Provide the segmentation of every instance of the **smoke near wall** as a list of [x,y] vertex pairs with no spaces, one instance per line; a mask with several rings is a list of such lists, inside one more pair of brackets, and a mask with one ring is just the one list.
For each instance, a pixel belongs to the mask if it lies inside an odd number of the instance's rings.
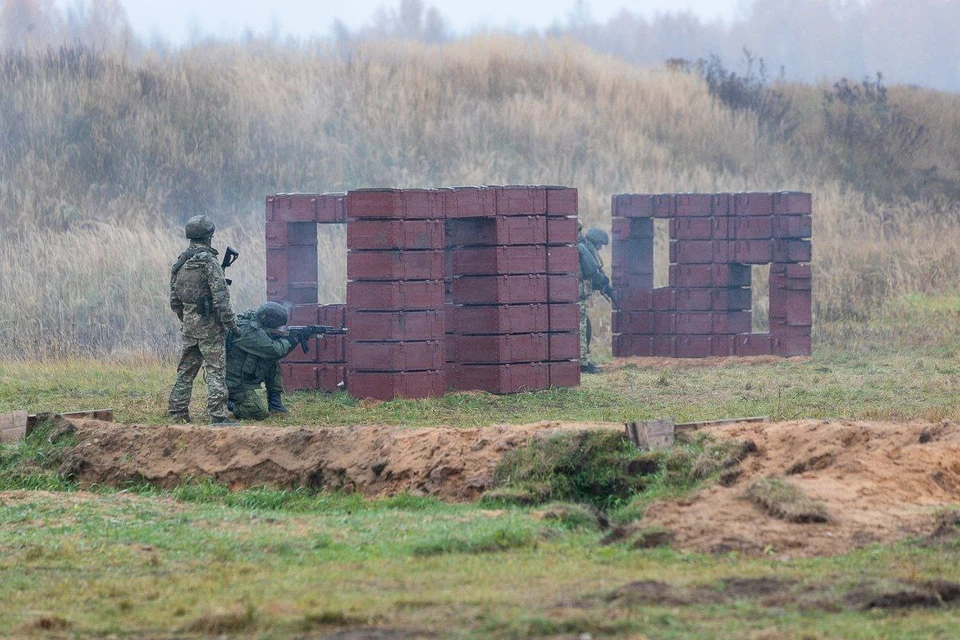
[[[589,0],[576,0],[566,18],[543,34],[529,32],[530,37],[567,37],[579,40],[598,50],[630,61],[659,66],[669,59],[693,61],[718,57],[730,69],[742,64],[745,50],[763,63],[767,77],[806,82],[835,81],[844,77],[858,81],[882,73],[888,84],[916,85],[954,92],[960,91],[960,39],[955,34],[960,21],[960,0],[751,0],[734,23],[704,20],[689,12],[669,12],[647,17],[625,10],[605,22],[592,19]],[[120,0],[76,0],[65,7],[53,0],[0,0],[0,49],[34,52],[54,47],[82,45],[101,50],[119,50],[133,58],[151,51],[167,52],[174,47],[155,36],[148,44],[135,37]],[[423,0],[388,1],[363,28],[351,30],[338,19],[322,27],[316,41],[333,41],[343,48],[361,41],[389,38],[403,38],[429,43],[448,42],[456,38],[441,11]],[[311,45],[276,34],[267,35],[278,44]],[[209,40],[201,32],[194,39]]]

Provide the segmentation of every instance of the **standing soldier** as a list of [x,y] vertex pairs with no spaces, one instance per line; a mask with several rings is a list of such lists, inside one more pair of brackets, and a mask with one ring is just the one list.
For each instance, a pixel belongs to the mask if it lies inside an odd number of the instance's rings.
[[587,311],[587,303],[594,290],[612,301],[612,291],[609,279],[603,270],[603,263],[599,253],[601,247],[609,243],[609,237],[604,230],[595,227],[588,230],[586,234],[578,236],[579,268],[579,325],[581,360],[581,371],[587,373],[597,373],[597,367],[589,360],[589,350],[592,332]]
[[207,216],[193,216],[185,225],[185,235],[192,242],[172,266],[170,285],[170,306],[181,321],[181,353],[175,383],[169,398],[169,415],[176,422],[190,422],[188,411],[194,379],[203,365],[208,389],[208,411],[213,424],[236,425],[227,418],[227,390],[225,382],[225,335],[227,331],[237,332],[237,319],[231,309],[230,298],[223,270],[216,258],[218,252],[210,246],[216,226]]
[[[299,344],[298,339],[280,334],[277,329],[287,324],[288,314],[284,306],[275,302],[266,302],[255,311],[250,310],[238,316],[239,329],[236,335],[228,339],[226,381],[229,394],[230,409],[236,418],[262,420],[272,413],[288,413],[282,403],[283,387],[279,361]],[[266,387],[267,405],[265,406],[256,391],[262,383]]]

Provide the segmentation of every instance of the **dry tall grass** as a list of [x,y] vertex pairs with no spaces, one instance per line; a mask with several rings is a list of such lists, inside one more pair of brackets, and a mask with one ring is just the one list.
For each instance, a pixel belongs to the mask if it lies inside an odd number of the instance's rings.
[[[492,35],[436,47],[410,43],[364,44],[348,51],[285,49],[259,43],[205,46],[136,64],[89,52],[68,50],[42,57],[0,55],[0,299],[0,357],[108,352],[144,349],[166,353],[173,343],[176,322],[166,307],[167,268],[181,248],[179,224],[195,212],[215,216],[223,230],[216,243],[237,245],[244,255],[234,271],[236,304],[241,308],[258,305],[264,297],[262,223],[264,195],[277,192],[342,190],[378,186],[416,187],[467,184],[548,183],[579,187],[583,223],[609,226],[610,194],[626,192],[735,191],[793,189],[815,193],[815,305],[819,321],[869,317],[883,301],[904,292],[951,292],[960,273],[960,205],[948,199],[873,201],[869,185],[842,184],[818,152],[817,87],[791,87],[803,125],[792,142],[765,136],[752,113],[732,111],[713,99],[700,79],[686,73],[642,68],[596,54],[575,43]],[[955,136],[960,98],[932,92],[890,92],[929,131],[922,150],[949,175],[955,174],[960,145]],[[328,238],[330,299],[343,294],[343,242]],[[609,318],[597,315],[598,338],[609,330]]]

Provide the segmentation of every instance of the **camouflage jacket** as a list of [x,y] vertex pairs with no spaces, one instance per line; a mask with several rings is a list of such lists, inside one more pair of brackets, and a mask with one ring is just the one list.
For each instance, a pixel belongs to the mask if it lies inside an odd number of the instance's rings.
[[578,239],[580,298],[587,299],[594,290],[601,291],[610,286],[609,279],[603,269],[603,263],[596,246],[582,235]]
[[288,337],[272,334],[262,327],[258,320],[255,309],[238,315],[238,328],[239,336],[231,336],[227,342],[226,367],[226,381],[228,389],[234,390],[244,387],[255,387],[264,382],[279,360],[295,348],[300,343]]
[[217,334],[223,335],[226,330],[237,327],[237,321],[231,307],[229,293],[222,268],[216,259],[217,251],[208,245],[193,240],[187,250],[182,253],[171,269],[170,286],[170,307],[182,321],[182,334],[192,338],[210,337]]

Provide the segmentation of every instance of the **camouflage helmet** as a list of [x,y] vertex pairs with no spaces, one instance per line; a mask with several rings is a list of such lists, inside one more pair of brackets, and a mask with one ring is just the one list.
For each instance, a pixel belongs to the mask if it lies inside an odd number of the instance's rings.
[[215,224],[211,219],[203,215],[199,215],[191,218],[185,223],[185,236],[189,239],[201,239],[213,236],[215,229]]
[[588,230],[585,237],[588,240],[598,247],[609,244],[609,237],[606,231],[597,227],[593,227]]
[[288,316],[287,309],[282,305],[276,302],[268,302],[261,305],[257,311],[257,318],[261,325],[268,328],[277,328],[286,324],[288,320]]

